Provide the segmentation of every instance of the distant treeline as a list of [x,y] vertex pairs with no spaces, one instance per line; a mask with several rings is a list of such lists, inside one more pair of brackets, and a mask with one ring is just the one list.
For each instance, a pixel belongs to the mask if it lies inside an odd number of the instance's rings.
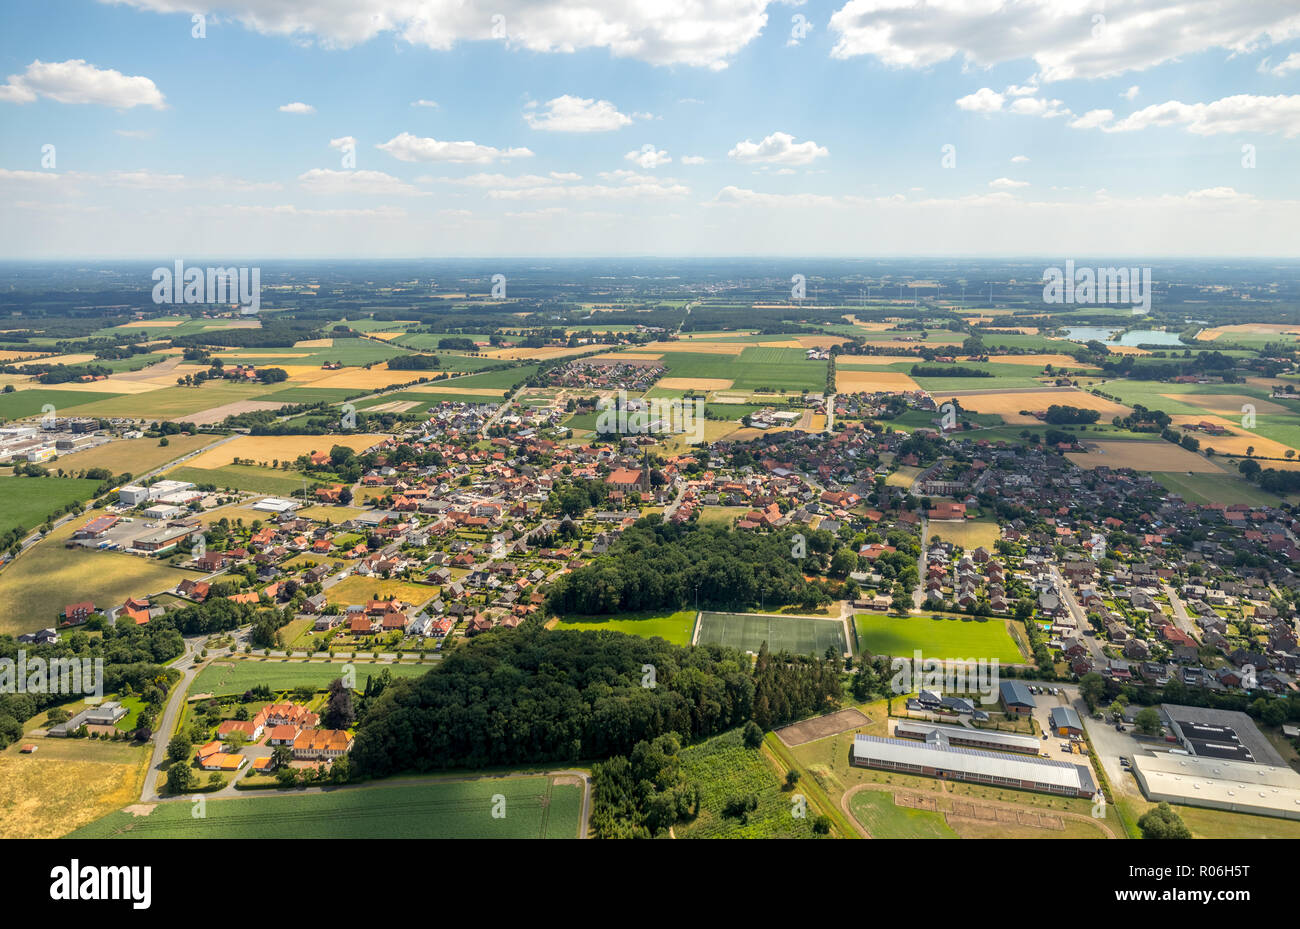
[[994,377],[993,373],[988,370],[961,366],[914,364],[910,370],[910,374],[914,377],[920,376],[925,377],[949,377],[982,378]]

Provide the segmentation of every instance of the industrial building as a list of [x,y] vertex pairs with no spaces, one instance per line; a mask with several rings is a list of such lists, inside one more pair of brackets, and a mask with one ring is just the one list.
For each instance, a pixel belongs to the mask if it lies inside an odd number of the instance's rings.
[[851,763],[860,766],[940,778],[1007,787],[1081,798],[1091,798],[1097,791],[1091,770],[1083,766],[1064,762],[924,743],[909,740],[865,735],[857,735],[853,745]]
[[1132,761],[1133,772],[1146,798],[1153,802],[1167,802],[1236,812],[1300,820],[1300,775],[1287,767],[1166,752],[1152,754],[1137,754]]
[[929,723],[910,720],[899,720],[894,724],[893,734],[895,738],[922,741],[928,744],[948,745],[983,750],[1013,752],[1038,756],[1040,749],[1040,739],[1031,735],[1020,735],[1014,733]]

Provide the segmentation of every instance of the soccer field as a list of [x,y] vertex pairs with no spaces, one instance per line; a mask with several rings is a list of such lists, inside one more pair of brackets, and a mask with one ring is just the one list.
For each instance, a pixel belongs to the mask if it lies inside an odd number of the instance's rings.
[[911,657],[914,650],[920,649],[924,656],[943,660],[996,659],[1003,664],[1014,664],[1026,661],[1007,629],[1005,620],[997,618],[979,619],[949,615],[934,620],[930,615],[902,617],[862,613],[854,617],[859,651],[876,655]]
[[842,622],[838,618],[826,619],[780,615],[740,614],[704,612],[702,616],[699,640],[701,644],[717,644],[757,653],[763,642],[767,642],[769,653],[787,651],[793,654],[822,655],[829,646],[841,653],[847,651]]

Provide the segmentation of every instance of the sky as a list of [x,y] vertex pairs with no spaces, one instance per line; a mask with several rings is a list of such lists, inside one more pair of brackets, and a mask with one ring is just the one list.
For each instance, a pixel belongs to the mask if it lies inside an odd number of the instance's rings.
[[1294,257],[1300,247],[1300,6],[1292,0],[808,0],[798,3],[757,0],[294,0],[221,0],[210,8],[176,0],[52,0],[0,7],[0,257],[11,259],[548,256],[986,256],[1043,255]]

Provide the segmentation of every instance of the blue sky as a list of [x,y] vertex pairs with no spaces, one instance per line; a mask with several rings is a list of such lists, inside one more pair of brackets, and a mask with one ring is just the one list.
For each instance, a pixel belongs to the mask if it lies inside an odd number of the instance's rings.
[[237,0],[205,10],[206,37],[192,38],[192,5],[179,0],[7,5],[0,17],[0,252],[9,257],[407,257],[471,255],[911,255],[934,254],[1295,255],[1300,249],[1300,14],[1292,3],[1257,0],[1222,7],[1206,0],[929,0],[812,0],[800,5],[749,0],[608,0],[583,7],[549,0],[358,0],[354,2]]

